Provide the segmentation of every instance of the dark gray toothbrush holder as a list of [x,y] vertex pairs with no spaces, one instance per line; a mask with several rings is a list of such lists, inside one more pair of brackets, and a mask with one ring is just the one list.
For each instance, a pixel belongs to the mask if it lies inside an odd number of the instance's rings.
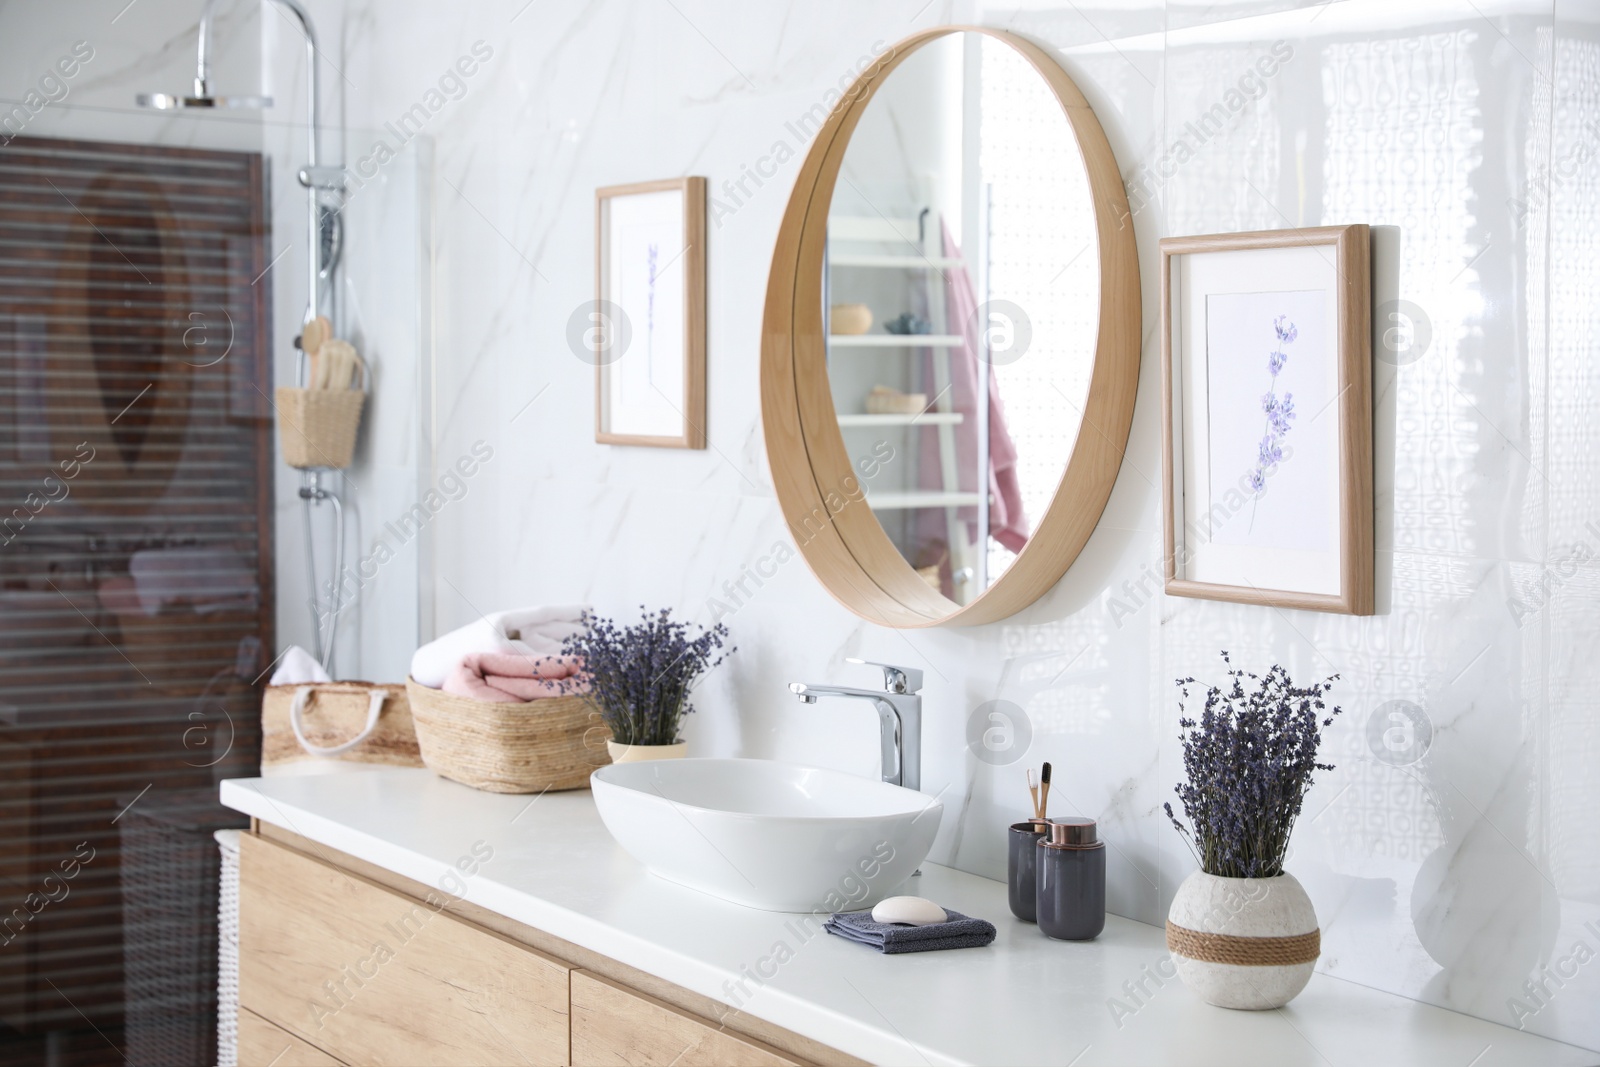
[[1008,884],[1010,909],[1017,918],[1029,922],[1036,922],[1037,862],[1036,844],[1046,837],[1048,821],[1032,819],[1010,825],[1008,833]]

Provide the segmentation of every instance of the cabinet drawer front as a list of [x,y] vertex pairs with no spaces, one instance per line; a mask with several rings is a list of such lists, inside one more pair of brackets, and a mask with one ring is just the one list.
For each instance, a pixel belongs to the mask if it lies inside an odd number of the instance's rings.
[[575,969],[571,974],[571,1021],[572,1063],[581,1067],[607,1067],[614,1065],[674,1065],[678,1067],[762,1067],[800,1064],[770,1047],[719,1028],[706,1021],[590,973]]
[[446,900],[441,893],[421,902],[274,843],[248,835],[241,840],[240,915],[240,1002],[248,1009],[348,1063],[360,1065],[467,1064],[567,1064],[569,967],[536,951],[438,910]]
[[339,1061],[285,1030],[247,1010],[241,1009],[238,1015],[238,1062],[241,1067],[342,1067]]

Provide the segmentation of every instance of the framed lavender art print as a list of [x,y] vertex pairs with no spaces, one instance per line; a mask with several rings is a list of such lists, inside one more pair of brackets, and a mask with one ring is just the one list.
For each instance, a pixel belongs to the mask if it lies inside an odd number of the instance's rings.
[[705,448],[705,222],[706,182],[702,176],[600,188],[596,192],[596,300],[575,315],[568,328],[573,349],[592,355],[596,376],[596,441],[605,444],[689,448]]
[[1369,227],[1359,224],[1269,232],[1168,238],[1161,241],[1165,591],[1172,595],[1360,615],[1374,612]]

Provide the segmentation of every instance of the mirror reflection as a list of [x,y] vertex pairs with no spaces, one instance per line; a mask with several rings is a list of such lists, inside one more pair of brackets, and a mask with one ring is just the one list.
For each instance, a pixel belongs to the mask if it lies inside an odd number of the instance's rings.
[[1099,278],[1093,207],[1078,142],[1048,85],[1022,55],[1003,42],[981,34],[960,32],[926,44],[890,73],[864,110],[846,151],[829,210],[825,294],[829,383],[843,441],[854,462],[894,454],[866,484],[867,500],[891,541],[925,581],[958,605],[974,601],[1017,557],[1056,490],[1079,430],[1096,341]]

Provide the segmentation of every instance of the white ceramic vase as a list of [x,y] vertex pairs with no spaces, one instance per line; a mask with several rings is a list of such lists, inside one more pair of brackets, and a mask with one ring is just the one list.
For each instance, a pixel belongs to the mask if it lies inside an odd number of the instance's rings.
[[608,740],[607,747],[613,763],[623,763],[665,759],[681,758],[686,755],[687,742],[680,742],[669,745],[630,745]]
[[1320,949],[1320,933],[1313,905],[1299,881],[1287,873],[1271,878],[1227,878],[1196,871],[1181,884],[1174,898],[1167,923],[1167,944],[1182,982],[1208,1003],[1227,1008],[1259,1010],[1281,1007],[1299,994],[1310,980]]

